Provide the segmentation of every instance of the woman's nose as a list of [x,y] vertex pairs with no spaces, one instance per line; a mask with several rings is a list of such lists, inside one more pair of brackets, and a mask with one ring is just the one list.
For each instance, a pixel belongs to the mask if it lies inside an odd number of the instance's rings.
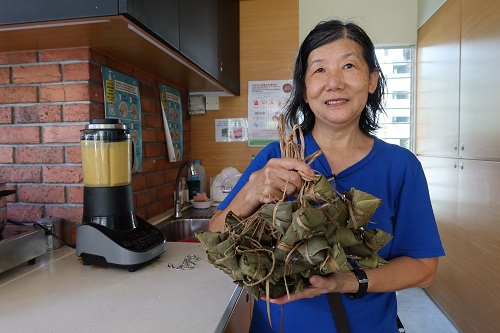
[[329,72],[327,76],[326,77],[325,88],[328,90],[335,90],[342,89],[345,87],[345,83],[344,78],[341,71],[332,71],[334,72]]

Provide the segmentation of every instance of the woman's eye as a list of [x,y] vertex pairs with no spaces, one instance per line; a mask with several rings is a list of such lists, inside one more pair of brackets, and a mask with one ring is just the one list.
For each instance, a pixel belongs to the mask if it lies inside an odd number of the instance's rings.
[[314,71],[319,73],[320,72],[324,72],[324,69],[323,68],[319,68]]
[[349,63],[345,65],[344,68],[349,69],[354,67],[354,65],[350,63]]

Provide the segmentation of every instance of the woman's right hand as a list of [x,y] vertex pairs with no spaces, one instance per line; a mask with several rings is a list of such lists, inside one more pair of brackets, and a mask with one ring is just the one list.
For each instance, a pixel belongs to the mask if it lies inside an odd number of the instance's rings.
[[209,230],[222,232],[226,214],[231,211],[236,215],[243,218],[250,216],[263,204],[271,203],[282,199],[286,199],[293,195],[298,193],[302,186],[302,179],[299,172],[308,175],[313,175],[314,172],[307,163],[293,158],[274,158],[269,160],[263,168],[251,174],[247,183],[241,189],[228,206],[222,211],[217,212],[212,219]]

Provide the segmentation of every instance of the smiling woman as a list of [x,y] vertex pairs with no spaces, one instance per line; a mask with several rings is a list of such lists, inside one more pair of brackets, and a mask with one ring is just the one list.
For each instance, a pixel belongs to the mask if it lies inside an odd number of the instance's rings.
[[367,34],[356,24],[333,20],[318,23],[300,46],[295,65],[292,95],[285,112],[290,127],[298,124],[305,135],[298,140],[308,157],[320,149],[322,154],[309,164],[297,159],[282,156],[279,142],[270,143],[256,156],[226,199],[218,207],[218,211],[211,220],[210,228],[213,232],[223,230],[226,216],[230,213],[241,218],[249,217],[264,203],[271,203],[273,197],[294,200],[302,184],[300,175],[318,173],[334,180],[331,185],[340,193],[356,188],[380,198],[383,204],[376,211],[366,229],[371,231],[376,227],[395,236],[380,252],[380,256],[389,263],[385,266],[362,270],[352,260],[353,271],[334,273],[326,277],[315,275],[309,278],[309,286],[302,291],[270,300],[270,320],[265,300],[256,302],[250,332],[274,332],[279,330],[281,321],[285,332],[309,332],[341,330],[338,324],[342,321],[333,313],[339,306],[330,307],[331,294],[341,295],[350,332],[397,332],[397,303],[395,291],[413,287],[426,287],[432,282],[437,266],[438,258],[444,254],[433,213],[423,169],[418,160],[409,150],[385,142],[373,136],[379,127],[378,118],[384,111],[382,98],[386,87],[385,79],[377,59],[374,46]]

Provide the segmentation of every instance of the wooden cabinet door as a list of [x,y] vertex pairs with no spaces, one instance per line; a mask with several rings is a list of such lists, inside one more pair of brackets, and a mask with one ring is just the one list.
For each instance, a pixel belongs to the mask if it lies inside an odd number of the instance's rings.
[[460,96],[460,143],[464,148],[460,152],[460,156],[466,158],[500,158],[500,133],[498,124],[500,123],[500,76],[498,72],[498,64],[500,56],[500,1],[494,0],[462,0],[463,11],[462,22],[461,63]]
[[219,33],[218,80],[238,96],[240,92],[240,79],[239,24],[239,0],[219,0],[218,3],[219,11],[218,15]]
[[417,68],[416,119],[416,153],[425,155],[458,157],[459,113],[460,52],[460,27],[461,7],[459,1],[447,1],[418,32]]
[[180,30],[179,51],[185,56],[213,77],[217,79],[218,75],[218,25],[217,21],[218,13],[218,7],[217,0],[198,0],[182,1],[179,1],[179,20]]
[[444,247],[447,255],[440,259],[437,275],[431,287],[427,288],[428,293],[463,332],[493,332],[497,330],[500,308],[500,285],[497,280],[500,275],[500,267],[497,262],[500,251],[500,227],[498,221],[498,206],[497,199],[500,195],[500,162],[429,157],[419,157],[427,177],[433,206]]

